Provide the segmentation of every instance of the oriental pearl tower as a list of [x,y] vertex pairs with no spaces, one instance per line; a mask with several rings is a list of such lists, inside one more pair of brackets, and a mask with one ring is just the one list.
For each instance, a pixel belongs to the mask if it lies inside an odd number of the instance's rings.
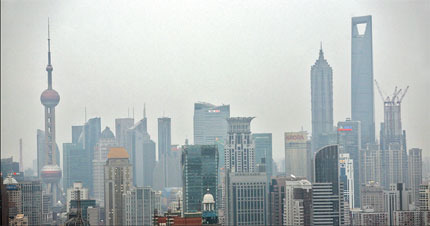
[[41,178],[45,185],[45,190],[46,194],[52,195],[52,203],[56,203],[60,194],[58,184],[61,178],[62,173],[60,168],[56,162],[56,148],[57,148],[55,136],[55,106],[59,103],[60,97],[57,91],[52,88],[52,74],[53,68],[51,64],[50,40],[49,27],[49,21],[48,24],[48,64],[46,68],[47,73],[48,77],[48,88],[42,92],[40,99],[45,109],[45,162],[44,166],[41,170]]

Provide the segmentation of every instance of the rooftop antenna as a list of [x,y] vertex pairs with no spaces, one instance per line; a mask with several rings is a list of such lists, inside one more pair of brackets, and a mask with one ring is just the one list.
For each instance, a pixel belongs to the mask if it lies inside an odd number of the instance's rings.
[[132,113],[133,119],[135,118],[134,111],[134,106],[132,109]]
[[86,107],[85,105],[84,112],[84,121],[85,119],[84,123],[88,122],[87,121],[87,112]]
[[143,113],[143,117],[146,118],[146,103],[144,103]]

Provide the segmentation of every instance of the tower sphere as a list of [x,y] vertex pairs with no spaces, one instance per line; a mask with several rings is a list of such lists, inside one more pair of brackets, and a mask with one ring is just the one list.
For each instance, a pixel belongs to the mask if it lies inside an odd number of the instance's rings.
[[61,173],[61,168],[57,165],[45,165],[41,170],[41,176],[43,181],[50,182],[57,182],[61,179],[62,171]]
[[46,90],[42,92],[41,97],[41,102],[44,106],[49,107],[54,107],[58,104],[60,100],[60,96],[59,96],[58,92],[52,89],[46,89]]

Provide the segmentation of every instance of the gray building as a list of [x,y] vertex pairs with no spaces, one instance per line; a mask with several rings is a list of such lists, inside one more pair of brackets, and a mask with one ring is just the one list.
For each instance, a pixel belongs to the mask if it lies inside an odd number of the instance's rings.
[[[351,50],[351,111],[352,121],[361,121],[361,142],[363,147],[368,143],[374,143],[375,141],[374,101],[373,74],[373,58],[372,35],[372,17],[370,16],[352,17]],[[360,29],[362,25],[364,28],[364,33]]]
[[149,187],[133,187],[123,195],[123,201],[124,205],[123,211],[124,221],[122,225],[128,225],[132,226],[139,225],[152,225],[153,216],[155,207],[155,192]]
[[[85,124],[84,123],[83,130],[80,136],[81,143],[83,143],[83,146],[88,154],[90,163],[89,169],[92,169],[92,162],[94,154],[94,148],[98,141],[101,134],[101,118],[99,117],[89,119]],[[88,185],[88,186],[90,193],[91,195],[93,191],[92,183]],[[91,180],[93,180],[91,172],[89,175],[90,175]],[[73,128],[72,131],[73,133]],[[73,136],[72,139],[73,141]]]
[[360,176],[359,181],[360,179],[360,184],[365,184],[371,181],[379,183],[382,187],[383,179],[382,168],[384,164],[383,157],[383,152],[379,149],[379,145],[375,144],[368,144],[365,149],[360,150],[360,160],[359,162],[360,166],[360,170],[359,174]]
[[308,133],[305,131],[301,131],[297,132],[284,132],[285,150],[285,172],[288,176],[292,175],[300,177],[306,177],[310,178],[310,172],[311,156],[308,139]]
[[169,164],[169,155],[171,151],[172,144],[171,143],[171,118],[165,117],[161,117],[163,118],[158,118],[158,162],[157,173],[156,177],[159,182],[159,185],[157,189],[161,189],[165,187],[169,187],[168,169],[169,167],[168,162]]
[[319,53],[319,57],[315,63],[311,68],[311,98],[312,120],[312,147],[313,153],[320,149],[322,147],[328,145],[326,136],[329,136],[333,131],[333,86],[332,69],[324,57],[322,46]]
[[344,210],[343,191],[343,187],[339,179],[339,162],[338,145],[331,145],[322,148],[316,152],[314,160],[314,178],[315,182],[312,186],[313,191],[312,198],[313,213],[312,216],[312,225],[344,225]]
[[411,190],[411,194],[412,200],[411,200],[417,207],[419,204],[419,187],[422,183],[422,149],[417,148],[413,148],[409,150],[408,162],[409,178],[409,183]]
[[226,225],[267,225],[268,221],[267,180],[265,173],[255,173],[243,172],[241,173],[229,173],[227,180],[227,196],[226,198],[227,202],[225,214],[226,214]]
[[382,212],[385,210],[384,201],[384,193],[383,188],[378,184],[380,183],[373,182],[369,182],[361,185],[361,209],[370,209],[374,211],[375,212]]
[[283,225],[299,225],[308,226],[312,225],[312,185],[308,180],[300,179],[295,180],[287,180],[285,184],[285,193],[283,221]]
[[389,213],[388,214],[388,217],[389,225],[394,225],[394,212],[397,211],[409,211],[410,191],[406,190],[406,187],[404,183],[398,183],[396,184],[391,184],[389,189],[388,191],[384,191],[384,204],[385,212]]
[[123,212],[124,206],[123,200],[123,195],[132,188],[132,176],[132,167],[129,161],[129,155],[125,148],[110,148],[107,158],[107,160],[104,171],[105,197],[105,216],[106,220],[105,223],[107,226],[118,225],[122,225],[125,219]]
[[182,180],[183,188],[182,192],[183,196],[183,213],[196,212],[202,212],[202,199],[205,194],[209,192],[214,198],[216,200],[217,196],[218,182],[218,151],[216,145],[187,145],[183,147],[181,163],[182,165]]
[[22,199],[22,214],[28,217],[28,225],[42,225],[42,184],[38,181],[25,181],[19,183],[21,191]]
[[[127,139],[127,132],[134,124],[134,118],[117,118],[119,119],[115,119],[115,133],[117,141],[119,146],[124,147],[126,147]],[[131,159],[133,158],[132,154],[131,156],[130,155]]]
[[227,120],[229,125],[228,130],[227,139],[225,143],[225,168],[231,172],[254,172],[255,164],[255,145],[251,135],[250,124],[253,117],[232,117]]
[[84,149],[80,143],[72,144],[74,143],[64,143],[63,146],[63,190],[65,191],[69,188],[73,186],[73,182],[77,181],[81,181],[86,188],[90,188],[93,184],[92,177],[91,159],[90,154],[88,150]]
[[227,133],[228,125],[226,119],[230,117],[230,106],[228,105],[215,106],[215,105],[207,103],[200,102],[194,104],[194,115],[193,119],[194,127],[194,144],[199,145],[207,145],[214,144],[217,139],[225,139]]
[[255,161],[256,165],[264,166],[264,167],[268,180],[268,184],[270,181],[272,175],[273,177],[272,170],[273,166],[272,149],[272,134],[270,133],[254,133],[253,132],[252,137],[254,141],[255,147],[254,151],[255,155]]

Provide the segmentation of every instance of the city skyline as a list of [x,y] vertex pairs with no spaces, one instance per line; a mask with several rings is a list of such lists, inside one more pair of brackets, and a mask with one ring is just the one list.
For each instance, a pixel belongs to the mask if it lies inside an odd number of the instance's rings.
[[[278,10],[273,6],[265,6],[258,10],[258,3],[250,3],[250,8],[238,16],[231,27],[220,27],[228,17],[218,14],[224,6],[215,4],[216,8],[207,15],[197,13],[177,22],[170,21],[186,14],[187,7],[180,7],[177,15],[158,18],[156,25],[166,25],[165,30],[149,26],[148,30],[156,33],[135,51],[128,51],[139,39],[125,40],[136,31],[138,37],[145,37],[145,32],[138,28],[138,24],[131,23],[129,28],[124,28],[125,35],[120,37],[121,25],[139,15],[133,10],[130,17],[124,17],[124,7],[115,16],[120,22],[108,21],[115,28],[111,33],[101,28],[90,30],[92,26],[107,25],[90,16],[88,25],[81,21],[70,22],[68,18],[72,12],[64,9],[63,14],[54,13],[54,9],[63,6],[56,2],[42,14],[31,14],[38,18],[31,22],[33,28],[24,28],[31,17],[19,18],[24,11],[17,2],[2,1],[2,93],[2,156],[18,158],[19,138],[23,138],[25,168],[32,168],[32,160],[36,158],[36,131],[43,128],[43,110],[38,99],[40,91],[45,87],[46,77],[43,67],[46,63],[46,15],[51,16],[51,31],[53,62],[55,66],[55,88],[61,94],[62,104],[56,109],[57,123],[57,143],[63,156],[62,143],[71,142],[70,126],[84,124],[86,106],[87,118],[102,117],[101,127],[114,128],[115,118],[132,117],[134,108],[135,122],[143,117],[143,104],[147,103],[148,130],[153,140],[157,140],[157,118],[168,115],[172,120],[172,144],[184,144],[185,137],[192,140],[193,105],[200,100],[218,105],[227,104],[231,105],[231,116],[256,116],[252,128],[253,133],[273,133],[273,156],[277,162],[282,159],[284,151],[283,132],[305,130],[311,133],[309,71],[322,39],[324,52],[333,69],[334,113],[334,124],[351,116],[349,92],[342,92],[350,89],[350,25],[352,16],[373,15],[374,77],[380,82],[382,90],[390,90],[396,85],[403,87],[410,85],[408,96],[402,104],[403,127],[408,133],[408,149],[415,147],[422,148],[424,157],[429,156],[430,141],[424,139],[430,135],[425,129],[430,123],[425,113],[429,107],[422,105],[421,99],[425,94],[429,78],[425,76],[425,66],[430,58],[428,45],[424,42],[430,35],[428,30],[421,31],[422,36],[414,38],[414,43],[404,43],[407,32],[400,32],[398,37],[393,37],[399,26],[404,30],[411,32],[430,23],[427,14],[430,3],[422,3],[419,13],[408,12],[392,22],[388,18],[401,10],[402,3],[392,3],[385,9],[356,2],[357,8],[336,16],[320,14],[315,17],[331,23],[313,25],[313,20],[306,20],[302,27],[295,27],[294,22],[284,23],[282,19],[294,15],[285,3]],[[191,31],[198,37],[186,42],[188,30],[177,30],[177,26],[190,21],[194,18],[204,18],[205,22],[194,22],[191,26],[202,28]],[[376,135],[383,120],[382,103],[377,96],[374,100]],[[299,11],[314,12],[317,7],[332,7],[339,9],[349,5],[345,3],[334,6],[316,5],[307,10],[297,4]],[[155,40],[168,32],[176,32],[181,38],[169,40]],[[289,33],[290,29],[299,29],[297,34],[311,36],[309,41],[293,40],[298,37]],[[101,42],[113,46],[103,51],[103,44],[94,43],[103,34],[109,34]],[[260,24],[254,20],[252,10],[265,17]],[[394,45],[396,50],[416,54],[407,56],[390,52]],[[212,42],[223,50],[211,49],[199,52]],[[198,53],[197,58],[188,58],[181,62],[181,49],[187,56]],[[214,34],[212,29],[220,32],[227,31],[218,39],[208,37]],[[322,31],[332,29],[332,24],[336,29],[332,37]],[[105,55],[113,59],[97,59],[95,52]],[[163,5],[152,5],[147,10],[155,10],[159,6],[169,12]],[[240,35],[235,39],[236,32],[245,32],[250,38]],[[164,94],[151,86],[167,88]],[[13,14],[18,12],[18,17],[11,27]],[[419,10],[417,5],[408,5],[409,10]],[[244,86],[232,91],[231,88],[243,82]],[[172,69],[158,68],[167,62]],[[154,49],[148,47],[150,43],[162,45]],[[316,30],[316,35],[300,29]],[[192,8],[198,10],[207,9],[200,5]],[[262,29],[267,36],[254,33]],[[242,7],[233,6],[230,14]],[[113,12],[113,8],[101,8],[107,12]],[[113,89],[119,90],[113,97],[110,93]],[[161,61],[160,65],[151,66],[156,60]],[[215,28],[204,27],[215,22]],[[78,46],[73,51],[65,46]],[[240,61],[230,61],[237,57],[243,57]],[[106,94],[106,101],[97,101]],[[79,2],[72,7],[84,7]],[[94,95],[95,103],[87,96]],[[237,47],[237,50],[225,50],[231,47]],[[16,62],[27,67],[17,67]],[[253,45],[253,52],[246,49]],[[188,88],[194,92],[182,92]],[[122,81],[111,83],[115,78]],[[195,92],[192,88],[202,86]],[[75,85],[68,84],[80,84],[78,91]],[[384,44],[388,39],[392,45]],[[11,112],[5,109],[19,109]],[[256,28],[249,27],[255,22]],[[244,68],[254,64],[249,70]],[[250,80],[244,80],[250,74]],[[188,66],[180,67],[185,62]],[[123,56],[127,61],[121,62]],[[179,84],[186,86],[180,89]],[[262,89],[270,91],[262,93]]]

